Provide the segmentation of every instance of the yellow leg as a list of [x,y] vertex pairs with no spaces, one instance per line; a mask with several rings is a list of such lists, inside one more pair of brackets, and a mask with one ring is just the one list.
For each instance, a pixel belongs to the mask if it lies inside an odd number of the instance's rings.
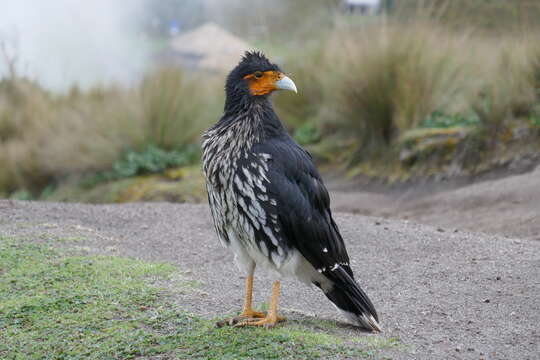
[[252,308],[252,303],[253,281],[253,275],[248,275],[246,282],[246,290],[245,299],[242,312],[239,317],[243,319],[248,318],[246,319],[257,318],[264,318],[266,313],[254,311]]
[[250,319],[240,322],[234,326],[263,326],[269,328],[275,326],[278,322],[287,320],[285,318],[278,316],[277,311],[279,299],[280,291],[280,281],[275,281],[272,288],[272,293],[270,307],[269,311],[265,318],[258,320],[254,319]]
[[253,275],[248,275],[246,281],[246,290],[244,303],[242,313],[238,316],[220,321],[219,320],[216,324],[217,327],[221,327],[227,325],[234,325],[242,321],[247,321],[260,318],[263,318],[267,315],[263,312],[258,312],[253,310],[252,305],[253,278]]

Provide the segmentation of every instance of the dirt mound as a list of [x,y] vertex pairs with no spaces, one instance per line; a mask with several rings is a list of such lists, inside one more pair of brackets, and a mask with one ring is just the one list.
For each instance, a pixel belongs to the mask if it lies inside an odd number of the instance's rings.
[[511,237],[515,237],[540,240],[540,166],[535,171],[528,173],[495,180],[481,182],[453,190],[433,193],[429,191],[423,192],[419,188],[409,192],[386,194],[380,194],[357,192],[332,192],[333,206],[335,210],[392,218],[410,219],[418,222],[441,227],[447,229],[461,229],[500,234]]
[[507,236],[540,240],[540,171],[535,171],[529,174],[515,176],[499,180],[476,184],[460,189],[431,196],[425,199],[421,199],[410,204],[403,204],[400,210],[400,216],[417,220],[423,223],[436,224],[445,227],[452,227],[503,234]]
[[198,68],[207,69],[217,71],[228,71],[236,65],[245,51],[251,49],[251,46],[246,42],[230,33],[214,23],[207,23],[197,28],[178,36],[171,41],[171,48],[179,55],[180,59]]

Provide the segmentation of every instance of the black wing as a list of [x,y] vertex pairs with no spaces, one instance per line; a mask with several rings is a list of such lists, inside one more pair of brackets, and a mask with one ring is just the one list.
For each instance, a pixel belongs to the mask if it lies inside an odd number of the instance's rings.
[[287,247],[297,249],[316,269],[333,282],[335,286],[330,289],[323,289],[327,297],[340,309],[356,316],[357,323],[366,328],[379,330],[377,313],[369,298],[356,282],[349,264],[349,259],[344,242],[333,219],[329,205],[329,195],[314,165],[310,155],[287,136],[282,136],[256,146],[256,152],[268,154],[267,191],[268,197],[275,200],[274,210],[277,214],[282,231],[281,241],[287,244]]
[[327,273],[338,264],[352,277],[352,273],[349,266],[349,258],[344,243],[337,226],[333,219],[329,205],[329,196],[320,176],[314,165],[310,154],[294,142],[289,136],[285,135],[257,145],[253,149],[255,153],[269,154],[266,189],[268,196],[276,201],[275,209],[283,232],[282,241],[286,242],[288,247],[296,248],[317,270]]

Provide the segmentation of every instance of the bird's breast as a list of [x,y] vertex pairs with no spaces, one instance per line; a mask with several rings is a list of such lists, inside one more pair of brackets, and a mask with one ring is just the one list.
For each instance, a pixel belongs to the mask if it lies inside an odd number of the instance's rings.
[[239,240],[253,257],[257,254],[266,258],[278,268],[287,257],[288,248],[283,238],[283,233],[278,217],[278,201],[270,195],[269,190],[270,180],[268,176],[269,168],[272,157],[269,153],[254,152],[252,148],[243,146],[235,149],[231,146],[222,148],[218,143],[212,144],[206,143],[203,159],[209,202],[217,232],[223,238]]

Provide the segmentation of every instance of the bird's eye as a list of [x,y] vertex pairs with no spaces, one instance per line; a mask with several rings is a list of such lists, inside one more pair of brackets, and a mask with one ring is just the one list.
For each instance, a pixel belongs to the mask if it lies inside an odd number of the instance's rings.
[[264,74],[260,71],[256,71],[254,74],[254,77],[258,79],[260,79],[263,75]]

